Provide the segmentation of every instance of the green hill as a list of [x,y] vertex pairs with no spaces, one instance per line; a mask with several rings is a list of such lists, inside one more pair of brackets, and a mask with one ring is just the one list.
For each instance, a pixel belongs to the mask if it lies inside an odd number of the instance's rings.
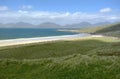
[[100,34],[108,36],[120,37],[120,23],[116,23],[118,24],[113,24],[105,26],[95,27],[90,28],[86,28],[76,31],[77,32],[83,32],[87,33]]
[[70,41],[63,41],[44,43],[37,44],[25,45],[16,46],[1,48],[0,51],[0,79],[120,79],[120,54],[120,49],[119,51],[120,45],[120,40],[118,39],[113,38],[109,37],[102,37],[100,38],[91,38],[82,40]]
[[101,34],[109,36],[120,37],[120,23],[112,25],[110,25],[106,27],[101,29],[102,30],[98,30],[94,33]]
[[96,31],[97,32],[99,33],[106,32],[116,31],[120,31],[120,23],[118,23],[116,24],[110,25],[105,27],[100,30]]

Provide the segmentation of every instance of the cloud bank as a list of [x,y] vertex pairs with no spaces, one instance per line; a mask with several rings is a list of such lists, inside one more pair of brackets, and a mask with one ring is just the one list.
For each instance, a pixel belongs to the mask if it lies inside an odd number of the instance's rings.
[[100,12],[96,13],[92,13],[76,12],[73,13],[69,12],[53,12],[41,11],[37,11],[27,10],[25,9],[30,9],[34,7],[30,6],[24,6],[20,7],[23,9],[16,11],[5,11],[9,9],[8,8],[4,6],[2,7],[0,7],[0,23],[9,23],[24,22],[30,23],[37,24],[45,22],[52,22],[60,24],[67,24],[78,23],[84,21],[90,22],[93,23],[100,22],[109,21],[111,22],[120,21],[120,14],[114,13],[115,14],[111,13],[107,13],[106,15],[106,12],[109,12],[113,10],[109,8],[107,8],[101,9]]
[[6,6],[0,6],[0,11],[4,11],[8,10],[8,7]]

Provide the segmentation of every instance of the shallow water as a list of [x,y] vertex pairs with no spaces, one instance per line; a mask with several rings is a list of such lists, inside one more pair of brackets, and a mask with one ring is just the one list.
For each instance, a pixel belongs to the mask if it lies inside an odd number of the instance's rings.
[[22,29],[14,28],[0,28],[0,39],[11,39],[22,38],[26,38],[39,37],[55,36],[66,35],[72,35],[77,33],[66,32],[56,31],[59,29],[50,29],[52,28],[48,29],[50,28],[44,29],[43,28],[37,29],[30,29],[26,28]]

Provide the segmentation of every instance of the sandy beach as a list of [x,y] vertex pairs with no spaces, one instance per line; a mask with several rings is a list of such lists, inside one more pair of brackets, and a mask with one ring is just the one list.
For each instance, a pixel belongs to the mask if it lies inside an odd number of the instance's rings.
[[81,36],[80,34],[77,34],[73,35],[69,35],[57,36],[43,37],[27,38],[24,38],[14,39],[0,40],[0,47],[9,46],[15,45],[28,44],[33,43],[46,42],[53,41],[66,40],[71,40],[84,38],[95,37],[103,37],[100,35],[93,35]]

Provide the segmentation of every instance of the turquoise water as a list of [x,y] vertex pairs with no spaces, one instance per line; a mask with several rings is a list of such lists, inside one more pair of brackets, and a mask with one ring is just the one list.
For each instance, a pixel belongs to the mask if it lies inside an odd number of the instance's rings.
[[39,37],[53,36],[66,35],[72,35],[77,33],[66,32],[56,31],[59,29],[26,29],[28,28],[24,29],[12,28],[7,29],[9,28],[0,28],[0,39],[11,39],[22,38],[26,38]]

